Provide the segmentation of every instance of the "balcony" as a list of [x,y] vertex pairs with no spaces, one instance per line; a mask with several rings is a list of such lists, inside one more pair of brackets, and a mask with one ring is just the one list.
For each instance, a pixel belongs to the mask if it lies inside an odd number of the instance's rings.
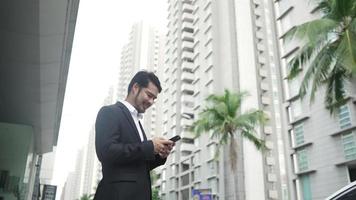
[[264,93],[265,92],[269,90],[268,84],[267,83],[263,83],[262,81],[261,85],[261,89]]
[[193,103],[194,101],[194,100],[193,96],[189,95],[181,95],[181,102],[184,103]]
[[194,9],[194,6],[190,4],[186,3],[184,3],[182,7],[182,11],[188,13],[193,13]]
[[182,66],[182,70],[185,71],[192,72],[194,67],[194,64],[190,62],[184,62],[183,60]]
[[196,149],[195,148],[194,144],[183,143],[183,141],[180,146],[180,151],[185,151],[192,152]]
[[193,23],[187,22],[183,22],[182,25],[182,30],[188,32],[193,33],[194,32],[194,28],[192,24]]
[[277,180],[277,179],[276,175],[272,173],[268,173],[267,176],[267,180],[270,182],[276,182]]
[[192,42],[187,41],[183,41],[182,43],[182,47],[183,51],[186,51],[193,52],[194,46],[193,48],[194,43]]
[[261,21],[262,20],[256,20],[255,22],[256,26],[261,27],[263,27],[263,25]]
[[193,23],[194,19],[194,15],[190,13],[183,13],[182,18],[183,22],[189,22]]
[[266,78],[267,76],[267,70],[261,69],[259,69],[259,73],[262,78]]
[[264,129],[264,133],[267,134],[272,134],[273,131],[271,126],[265,126]]
[[262,96],[261,100],[262,104],[266,106],[271,104],[271,101],[269,97],[263,96]]
[[189,72],[182,72],[181,76],[181,80],[184,82],[191,83],[194,81],[194,74]]
[[182,93],[191,94],[191,95],[194,94],[194,86],[190,84],[186,83],[183,83],[181,89],[181,91]]
[[264,56],[258,56],[258,62],[261,64],[265,64],[266,62],[266,60]]
[[266,50],[264,45],[260,43],[257,44],[257,49],[260,51],[265,51]]
[[275,165],[275,159],[272,157],[266,157],[266,161],[267,165]]
[[192,125],[193,121],[194,120],[183,118],[181,118],[181,122],[180,122],[182,127],[190,127]]
[[182,40],[185,41],[194,42],[194,38],[192,33],[183,31],[182,34]]
[[262,14],[262,9],[260,8],[255,8],[254,11],[255,15],[262,16],[263,12]]
[[192,52],[183,51],[182,55],[182,59],[185,60],[192,60],[194,55]]
[[194,136],[192,132],[186,131],[182,131],[180,135],[182,137],[180,138],[193,139],[194,137]]
[[182,116],[188,116],[183,118],[187,118],[188,120],[188,118],[192,119],[193,117],[193,113],[194,113],[192,108],[190,108],[186,106],[182,106],[181,111]]
[[264,34],[259,31],[256,32],[256,37],[259,39],[264,39]]

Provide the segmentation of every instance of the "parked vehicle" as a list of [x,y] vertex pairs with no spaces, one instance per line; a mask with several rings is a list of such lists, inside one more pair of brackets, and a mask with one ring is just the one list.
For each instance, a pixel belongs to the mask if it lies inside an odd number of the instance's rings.
[[356,200],[356,181],[353,182],[349,184],[337,191],[333,194],[326,198],[325,200]]

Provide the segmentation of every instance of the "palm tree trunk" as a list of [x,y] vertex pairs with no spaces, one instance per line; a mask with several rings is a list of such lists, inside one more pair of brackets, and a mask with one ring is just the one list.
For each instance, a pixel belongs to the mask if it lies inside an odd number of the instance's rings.
[[[232,170],[234,175],[235,197],[236,200],[244,200],[245,198],[244,173],[243,153],[243,149],[242,138],[240,134],[235,134],[236,138],[234,138],[235,142],[234,141],[235,146],[233,147],[236,151],[236,164],[235,162],[236,169],[234,170]],[[232,147],[231,145],[230,148]]]
[[240,145],[238,145],[233,133],[229,132],[230,138],[229,153],[231,170],[233,174],[234,190],[234,195],[236,200],[240,200],[239,195],[239,183],[238,178],[239,174],[237,172],[237,167],[238,161],[237,152]]

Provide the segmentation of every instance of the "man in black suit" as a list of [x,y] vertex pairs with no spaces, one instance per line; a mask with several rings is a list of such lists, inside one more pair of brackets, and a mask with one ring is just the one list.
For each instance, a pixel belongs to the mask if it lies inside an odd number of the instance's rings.
[[172,141],[160,137],[147,140],[142,126],[140,120],[143,112],[153,104],[158,94],[162,91],[159,80],[152,72],[140,71],[134,76],[129,85],[128,90],[128,94],[125,100],[112,105],[102,107],[97,116],[96,123],[96,153],[102,165],[103,178],[99,184],[94,199],[97,200],[151,200],[151,188],[150,171],[156,167],[165,163],[166,159],[174,145]]

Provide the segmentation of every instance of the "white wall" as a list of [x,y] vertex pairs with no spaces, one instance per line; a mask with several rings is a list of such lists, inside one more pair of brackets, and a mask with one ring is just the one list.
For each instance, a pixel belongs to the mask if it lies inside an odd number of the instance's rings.
[[[238,56],[239,73],[240,79],[239,85],[241,91],[248,91],[249,95],[242,104],[242,112],[252,108],[258,109],[258,96],[256,74],[255,52],[254,47],[253,35],[254,35],[251,18],[250,0],[235,0],[235,6],[237,34]],[[261,200],[265,199],[265,186],[264,184],[262,154],[255,147],[251,142],[244,140],[243,143],[244,168],[245,172],[245,190],[246,200]]]

